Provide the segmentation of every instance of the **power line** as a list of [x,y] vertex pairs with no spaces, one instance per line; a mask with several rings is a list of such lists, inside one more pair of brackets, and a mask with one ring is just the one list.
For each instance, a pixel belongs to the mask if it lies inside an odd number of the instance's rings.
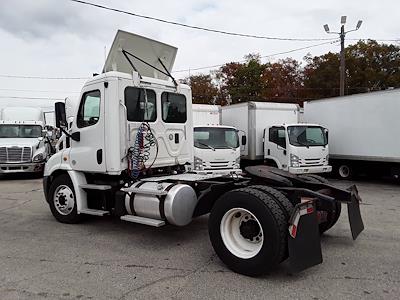
[[[290,53],[294,52],[308,49],[320,46],[322,45],[331,44],[337,43],[339,41],[337,38],[336,40],[312,45],[294,49],[286,51],[276,53],[267,55],[261,56],[261,58],[267,58],[271,57]],[[196,71],[206,69],[211,69],[220,67],[225,65],[226,63],[222,64],[214,65],[211,66],[194,68],[182,70],[173,71],[172,73],[178,73],[183,72]],[[235,62],[239,63],[242,63],[248,61],[246,60],[240,60]]]
[[55,77],[37,76],[32,76],[18,75],[0,74],[0,77],[3,78],[25,79],[32,79],[51,80],[86,80],[90,78],[88,77]]
[[61,100],[63,101],[66,99],[64,98],[57,98],[39,97],[29,97],[11,96],[0,96],[0,98],[15,99],[33,100],[44,100],[57,101]]
[[135,13],[123,10],[102,5],[84,1],[80,0],[68,0],[70,1],[86,5],[103,9],[120,13],[125,14],[136,17],[174,25],[188,28],[198,30],[234,36],[250,38],[263,39],[269,40],[292,41],[313,41],[330,40],[334,40],[331,38],[292,38],[274,37],[258,35],[239,33],[232,32],[214,29],[203,27],[185,24],[177,22],[167,20],[159,18]]
[[62,91],[52,90],[54,91],[48,90],[40,90],[22,89],[14,89],[0,88],[0,91],[6,91],[23,92],[31,92],[48,93],[79,93],[81,92],[73,91]]

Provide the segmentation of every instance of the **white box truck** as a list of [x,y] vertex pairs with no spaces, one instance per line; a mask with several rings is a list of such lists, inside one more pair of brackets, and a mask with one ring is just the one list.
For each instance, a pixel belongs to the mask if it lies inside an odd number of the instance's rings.
[[328,128],[329,130],[330,162],[334,168],[334,172],[341,178],[348,178],[356,174],[366,174],[382,176],[390,175],[396,177],[400,176],[400,141],[399,137],[400,123],[400,89],[390,90],[310,101],[304,103],[304,117],[307,122],[316,122]]
[[112,215],[126,221],[157,227],[167,225],[184,226],[190,223],[193,218],[210,213],[208,226],[211,243],[217,254],[228,267],[239,273],[254,276],[264,274],[288,257],[292,272],[300,271],[322,262],[320,234],[333,226],[339,217],[341,202],[348,204],[350,225],[354,240],[363,229],[359,204],[360,200],[355,187],[345,190],[322,183],[310,182],[284,171],[264,166],[249,167],[245,176],[186,172],[184,166],[193,161],[193,136],[192,99],[190,87],[175,81],[171,72],[177,49],[168,45],[123,31],[118,31],[105,64],[103,74],[94,77],[86,82],[82,89],[78,106],[71,125],[67,127],[65,103],[56,103],[56,124],[71,141],[70,145],[55,153],[46,163],[43,181],[43,190],[53,216],[62,223],[77,223],[86,215],[106,216]]
[[327,135],[326,129],[316,124],[299,123],[299,106],[295,104],[281,103],[255,102],[246,102],[222,107],[222,124],[233,126],[244,132],[248,138],[247,145],[242,149],[241,156],[242,165],[246,165],[263,162],[294,174],[310,174],[330,172],[332,168],[328,163],[328,152],[329,154]]
[[45,162],[50,153],[50,146],[45,138],[46,132],[44,114],[40,108],[28,107],[6,107],[1,110],[0,123],[0,173],[36,172],[42,172],[44,167]]
[[192,104],[193,114],[194,140],[194,155],[193,170],[197,172],[232,173],[237,173],[241,172],[240,167],[240,144],[238,132],[236,128],[229,126],[220,125],[220,106],[214,105]]

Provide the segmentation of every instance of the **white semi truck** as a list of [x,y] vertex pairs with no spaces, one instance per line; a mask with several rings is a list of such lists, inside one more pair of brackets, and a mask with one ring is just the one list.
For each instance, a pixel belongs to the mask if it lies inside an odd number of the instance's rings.
[[220,106],[214,105],[192,104],[193,116],[194,138],[194,159],[193,170],[197,172],[232,173],[236,173],[241,172],[240,167],[240,150],[241,144],[246,140],[239,141],[238,130],[231,126],[225,126],[220,124]]
[[294,174],[310,174],[330,172],[332,169],[328,162],[328,153],[329,155],[327,130],[317,124],[299,123],[299,106],[295,104],[259,102],[246,102],[222,107],[222,124],[227,125],[231,125],[244,132],[248,139],[247,145],[241,149],[241,160],[243,165],[248,165],[258,163],[265,163]]
[[347,179],[357,174],[365,174],[383,176],[393,176],[399,178],[400,174],[400,141],[399,137],[400,121],[399,115],[400,109],[400,89],[390,90],[361,94],[304,102],[304,119],[308,122],[318,122],[329,129],[330,161],[336,174],[341,178]]
[[275,168],[260,166],[246,168],[246,176],[185,172],[185,166],[193,162],[193,128],[191,91],[189,86],[177,83],[170,73],[173,65],[177,49],[168,45],[123,31],[118,31],[105,64],[102,74],[94,77],[86,82],[82,89],[80,101],[71,125],[67,127],[65,112],[65,103],[56,103],[56,124],[70,140],[70,144],[53,155],[46,164],[43,182],[45,196],[52,213],[57,220],[64,223],[77,223],[86,215],[112,215],[124,221],[159,227],[165,225],[186,226],[193,218],[210,213],[209,222],[209,236],[216,253],[227,266],[238,273],[254,276],[266,273],[289,256],[291,271],[296,272],[322,262],[320,234],[333,226],[339,217],[341,203],[348,203],[350,226],[354,240],[363,229],[359,205],[359,197],[355,187],[345,190],[317,181],[309,181]]
[[40,108],[28,107],[6,107],[1,110],[0,123],[0,173],[40,172],[42,172],[46,160],[50,154],[51,147],[46,139],[46,135],[44,113]]

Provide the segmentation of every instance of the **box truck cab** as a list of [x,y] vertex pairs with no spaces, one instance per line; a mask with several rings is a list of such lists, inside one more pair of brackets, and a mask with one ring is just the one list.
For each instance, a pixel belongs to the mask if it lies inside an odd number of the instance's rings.
[[331,171],[331,166],[328,165],[328,139],[327,130],[316,124],[309,124],[295,123],[291,124],[274,125],[265,129],[263,139],[264,143],[264,159],[267,164],[275,165],[279,168],[288,171],[293,174],[322,173]]
[[323,173],[332,171],[328,163],[328,135],[327,130],[317,124],[313,124],[299,123],[299,106],[295,104],[283,103],[253,102],[248,102],[221,107],[221,114],[222,124],[236,127],[248,137],[248,142],[246,146],[241,149],[241,165],[250,165],[263,162],[294,174]]
[[240,146],[238,130],[231,126],[226,126],[220,125],[220,106],[214,105],[192,104],[193,115],[194,135],[194,155],[193,170],[197,172],[230,173],[234,173],[241,172],[240,167]]
[[1,113],[0,128],[0,173],[35,172],[39,172],[43,171],[44,164],[49,154],[49,148],[44,137],[45,133],[44,122],[44,115],[41,109],[28,107],[7,107],[2,109]]

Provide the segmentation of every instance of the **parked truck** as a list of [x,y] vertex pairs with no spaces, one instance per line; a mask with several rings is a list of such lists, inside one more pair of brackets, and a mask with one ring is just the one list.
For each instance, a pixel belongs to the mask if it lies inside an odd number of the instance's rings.
[[390,90],[310,101],[304,103],[304,119],[308,122],[316,122],[328,128],[329,132],[330,153],[329,158],[335,172],[340,178],[348,179],[357,174],[367,174],[400,177],[400,141],[399,137],[400,121],[399,115],[400,107],[400,89]]
[[42,172],[44,167],[45,161],[50,153],[51,146],[46,138],[46,134],[44,114],[40,108],[28,107],[6,107],[1,110],[0,123],[0,173],[36,172]]
[[328,162],[328,143],[327,130],[318,124],[299,123],[299,106],[295,104],[281,103],[255,102],[246,102],[222,107],[222,124],[234,126],[243,132],[248,138],[248,142],[246,146],[241,149],[241,157],[242,165],[247,165],[263,163],[271,165],[294,174],[306,174],[325,173],[331,171],[331,167]]
[[346,190],[315,180],[305,180],[287,172],[266,166],[247,167],[245,176],[236,175],[202,174],[185,171],[185,165],[193,163],[193,124],[191,91],[189,86],[176,82],[171,72],[177,49],[168,45],[123,31],[118,31],[111,48],[102,73],[87,81],[82,89],[80,101],[71,125],[67,127],[64,102],[56,103],[56,124],[70,140],[70,145],[62,149],[50,158],[46,164],[43,182],[45,196],[52,213],[57,220],[64,223],[77,223],[86,215],[113,215],[124,221],[158,227],[167,225],[184,226],[189,224],[193,218],[210,213],[209,222],[209,236],[216,253],[227,266],[238,273],[254,276],[265,273],[288,257],[292,272],[299,271],[322,262],[320,234],[333,226],[339,217],[341,203],[346,203],[349,210],[349,220],[354,240],[363,229],[357,190],[354,186]]
[[239,141],[238,131],[235,127],[220,125],[220,106],[215,105],[193,104],[192,108],[193,112],[194,142],[194,159],[193,170],[202,172],[233,173],[241,172],[240,167],[240,148],[243,141]]

